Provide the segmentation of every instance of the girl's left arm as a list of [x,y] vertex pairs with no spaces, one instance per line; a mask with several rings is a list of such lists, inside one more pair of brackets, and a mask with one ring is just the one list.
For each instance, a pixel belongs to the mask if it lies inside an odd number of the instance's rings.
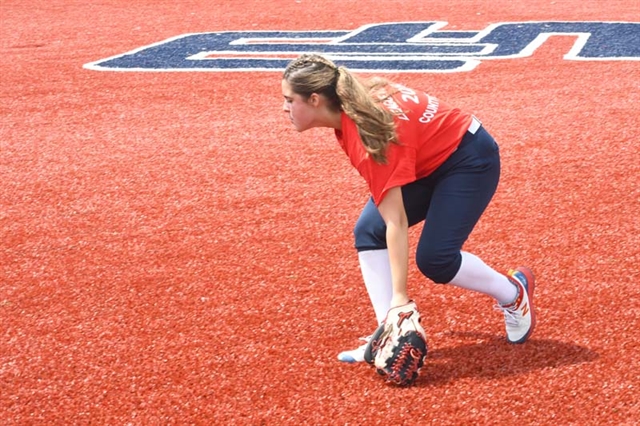
[[392,280],[393,292],[391,307],[399,306],[410,302],[407,291],[408,264],[409,254],[408,229],[408,221],[403,201],[401,187],[395,187],[388,190],[378,207],[378,209],[387,227],[386,233],[387,245],[389,253]]

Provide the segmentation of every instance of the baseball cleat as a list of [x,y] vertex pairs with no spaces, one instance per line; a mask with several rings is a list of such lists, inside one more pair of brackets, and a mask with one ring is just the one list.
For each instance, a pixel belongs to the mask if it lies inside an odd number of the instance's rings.
[[338,354],[338,360],[342,362],[349,363],[355,363],[364,362],[364,355],[366,348],[371,336],[361,337],[359,340],[365,341],[366,343],[352,350],[344,351]]
[[515,301],[508,305],[499,304],[495,307],[504,314],[507,339],[510,343],[520,344],[525,342],[530,336],[535,328],[536,320],[533,301],[535,281],[534,275],[531,270],[525,267],[520,267],[515,270],[510,270],[507,274],[508,279],[518,288],[518,295]]

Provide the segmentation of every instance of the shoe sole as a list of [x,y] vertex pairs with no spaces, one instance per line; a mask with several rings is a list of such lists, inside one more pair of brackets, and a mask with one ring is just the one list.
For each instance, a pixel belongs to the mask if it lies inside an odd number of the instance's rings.
[[527,282],[526,287],[529,303],[529,307],[531,314],[531,325],[527,334],[520,339],[516,341],[509,341],[510,343],[517,344],[521,344],[527,341],[533,332],[535,328],[536,324],[536,316],[534,302],[535,277],[531,269],[524,267],[518,267],[516,271],[521,273],[524,275]]
[[358,360],[353,357],[350,355],[338,355],[338,359],[339,361],[344,363],[353,364],[361,362],[364,362],[364,358],[363,360]]

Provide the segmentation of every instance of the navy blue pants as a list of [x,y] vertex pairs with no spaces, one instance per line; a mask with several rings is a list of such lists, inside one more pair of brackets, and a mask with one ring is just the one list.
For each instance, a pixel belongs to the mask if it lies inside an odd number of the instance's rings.
[[[459,146],[445,162],[429,176],[401,187],[404,204],[410,227],[425,221],[416,252],[416,264],[420,271],[428,278],[437,283],[448,283],[456,276],[461,264],[461,249],[496,191],[500,174],[499,148],[494,139],[484,128],[480,127],[475,134],[466,133]],[[355,246],[358,251],[386,249],[386,226],[372,199],[364,207],[354,229]]]

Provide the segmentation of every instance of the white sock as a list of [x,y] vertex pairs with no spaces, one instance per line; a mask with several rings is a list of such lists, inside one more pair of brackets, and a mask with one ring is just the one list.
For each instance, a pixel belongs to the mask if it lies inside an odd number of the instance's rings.
[[489,295],[502,304],[508,303],[512,301],[517,297],[518,293],[517,287],[509,281],[507,277],[499,273],[484,263],[481,259],[474,255],[467,252],[461,252],[462,256],[462,261],[460,269],[456,275],[450,283],[455,286]]
[[364,283],[371,301],[379,325],[386,317],[392,298],[392,282],[389,255],[387,249],[358,252],[358,256]]

